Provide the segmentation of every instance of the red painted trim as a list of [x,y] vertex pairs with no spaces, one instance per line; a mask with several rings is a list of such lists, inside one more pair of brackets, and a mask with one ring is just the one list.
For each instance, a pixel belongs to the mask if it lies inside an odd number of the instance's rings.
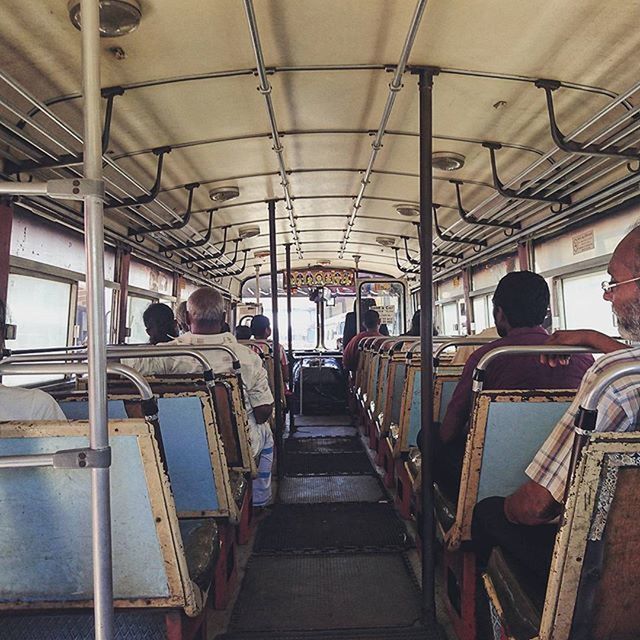
[[472,335],[472,322],[474,322],[474,318],[473,307],[470,294],[471,288],[471,271],[469,267],[462,269],[463,293],[466,311],[466,335]]
[[116,258],[116,282],[120,285],[117,326],[117,342],[124,345],[126,336],[127,314],[128,298],[129,276],[131,253],[127,250],[122,248],[118,248]]
[[0,201],[0,300],[6,305],[10,264],[10,250],[13,216],[13,208],[7,201]]
[[520,271],[531,270],[530,262],[529,257],[529,245],[528,241],[523,243],[518,243],[517,248],[517,253],[519,269]]

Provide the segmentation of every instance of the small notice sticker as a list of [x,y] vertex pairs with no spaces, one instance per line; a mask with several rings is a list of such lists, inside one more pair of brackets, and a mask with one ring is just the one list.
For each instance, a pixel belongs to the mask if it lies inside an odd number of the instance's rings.
[[575,255],[594,249],[595,245],[593,228],[592,229],[576,235],[572,237],[572,241],[573,255]]
[[395,317],[396,311],[395,306],[391,305],[384,306],[374,306],[370,308],[378,312],[382,324],[391,324],[395,321]]

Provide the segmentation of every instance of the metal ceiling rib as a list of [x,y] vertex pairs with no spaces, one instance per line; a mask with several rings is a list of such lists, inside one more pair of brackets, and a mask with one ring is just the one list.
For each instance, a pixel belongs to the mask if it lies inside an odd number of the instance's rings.
[[[406,91],[390,91],[387,82],[399,90],[403,73],[427,64],[440,67],[434,90],[435,150],[451,150],[466,156],[465,168],[455,174],[435,173],[434,190],[443,237],[488,242],[479,252],[451,240],[436,239],[434,261],[444,276],[451,271],[447,254],[464,255],[456,268],[514,246],[516,240],[630,199],[639,179],[628,171],[624,160],[591,157],[558,150],[551,139],[544,91],[534,86],[539,78],[564,78],[553,95],[560,129],[573,130],[567,138],[626,148],[635,148],[640,136],[635,104],[640,104],[637,86],[619,96],[620,89],[633,84],[640,55],[630,26],[640,20],[640,6],[629,4],[612,12],[596,0],[568,0],[562,9],[501,1],[482,6],[463,0],[454,8],[440,0],[429,0],[427,19],[418,33],[416,14],[427,2],[372,0],[274,0],[254,6],[251,2],[193,0],[189,5],[169,3],[146,9],[140,30],[123,39],[103,42],[104,83],[123,86],[126,93],[115,100],[111,147],[105,158],[109,194],[123,198],[147,193],[155,171],[154,145],[171,144],[173,151],[166,161],[159,198],[139,208],[109,210],[108,223],[115,232],[142,225],[153,232],[142,248],[146,253],[174,245],[202,244],[177,249],[174,259],[216,254],[226,227],[231,254],[212,262],[214,268],[234,272],[238,264],[231,266],[238,226],[251,223],[266,231],[266,199],[278,200],[277,234],[284,240],[294,234],[305,254],[293,266],[326,256],[341,265],[352,264],[344,247],[370,261],[387,260],[389,273],[397,273],[394,252],[366,242],[377,235],[407,236],[414,261],[418,245],[413,225],[392,213],[392,203],[418,201],[417,93],[410,81]],[[79,61],[73,38],[80,38],[68,21],[63,3],[46,0],[38,4],[7,0],[6,15],[0,26],[0,141],[0,157],[11,159],[53,158],[79,148],[80,113],[76,80]],[[205,184],[238,185],[242,198],[217,208],[207,243],[211,205]],[[179,221],[186,208],[184,186],[197,181],[190,222],[181,229],[160,232],[159,227]],[[496,155],[498,175],[509,198],[495,190],[489,152],[481,143],[503,141]],[[573,197],[572,204],[554,214],[548,202],[518,199],[522,196]],[[520,223],[522,229],[505,238],[503,229],[470,224],[473,218],[484,222]],[[251,268],[259,238],[239,246],[249,251],[247,265]],[[117,62],[108,49],[115,44],[124,48],[127,59]],[[74,174],[72,169],[43,169],[42,176]],[[20,78],[19,88],[10,92],[3,78]],[[405,44],[399,63],[380,63],[394,58],[403,39]],[[460,181],[461,215],[451,174]],[[335,229],[339,217],[350,223],[341,235]],[[264,130],[265,102],[271,132]],[[263,93],[255,92],[255,76]]]

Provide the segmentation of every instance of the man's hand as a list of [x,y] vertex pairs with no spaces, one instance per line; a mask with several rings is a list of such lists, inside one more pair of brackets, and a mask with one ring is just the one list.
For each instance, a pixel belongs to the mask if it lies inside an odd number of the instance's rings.
[[[551,346],[557,345],[568,346],[581,346],[591,348],[594,352],[601,353],[607,353],[621,349],[627,348],[627,346],[600,332],[593,330],[560,330],[553,333],[545,344]],[[560,355],[540,354],[540,362],[551,367],[561,366],[565,366],[570,362],[570,355]]]
[[504,510],[506,518],[514,524],[518,524],[534,526],[548,523],[560,514],[562,505],[556,501],[547,489],[532,481],[528,482],[520,487],[516,492],[505,499]]
[[263,405],[257,406],[253,408],[254,417],[256,421],[256,423],[261,424],[267,422],[271,416],[273,408],[273,403],[268,405]]

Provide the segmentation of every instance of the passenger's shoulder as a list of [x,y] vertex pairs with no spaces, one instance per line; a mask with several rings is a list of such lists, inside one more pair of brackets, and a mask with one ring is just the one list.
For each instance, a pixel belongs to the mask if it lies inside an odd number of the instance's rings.
[[627,362],[640,361],[640,347],[629,347],[629,348],[617,350],[604,355],[597,359],[594,364],[590,367],[589,372],[596,374],[601,372],[611,365],[622,362]]

